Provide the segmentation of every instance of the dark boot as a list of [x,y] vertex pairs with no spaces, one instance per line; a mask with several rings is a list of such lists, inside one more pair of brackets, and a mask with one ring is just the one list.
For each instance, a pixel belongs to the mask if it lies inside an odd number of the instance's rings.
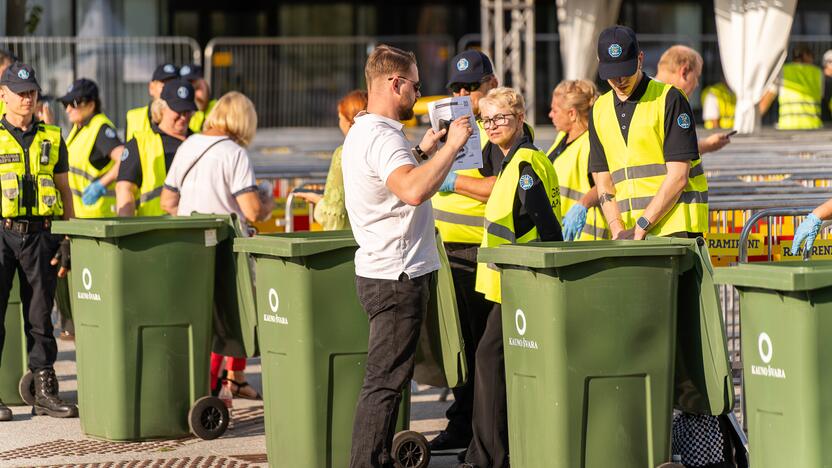
[[11,409],[6,406],[0,400],[0,421],[11,421],[13,418],[13,414],[11,410]]
[[50,368],[40,370],[35,373],[35,396],[34,413],[37,415],[47,415],[58,418],[72,418],[78,416],[78,410],[76,405],[64,402],[59,398],[58,391],[58,381],[54,370]]

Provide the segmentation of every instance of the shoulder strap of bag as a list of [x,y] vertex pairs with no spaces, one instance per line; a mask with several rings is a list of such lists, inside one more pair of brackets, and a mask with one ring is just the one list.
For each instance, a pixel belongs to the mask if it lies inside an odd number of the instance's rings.
[[208,151],[216,145],[222,142],[230,140],[230,138],[223,138],[208,146],[198,157],[194,159],[194,160],[188,168],[184,173],[179,183],[179,187],[181,190],[187,177],[191,171],[194,167]]

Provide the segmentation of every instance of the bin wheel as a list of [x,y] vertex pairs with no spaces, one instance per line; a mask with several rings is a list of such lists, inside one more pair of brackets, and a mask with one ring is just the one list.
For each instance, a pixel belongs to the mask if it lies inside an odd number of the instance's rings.
[[397,433],[394,437],[392,447],[395,468],[427,468],[430,462],[430,453],[427,441],[423,435],[417,432],[411,431],[404,431]]
[[192,433],[203,440],[212,440],[221,436],[226,430],[230,420],[229,410],[219,398],[208,396],[199,399],[193,404],[189,412],[188,417],[189,426]]
[[20,379],[18,391],[20,396],[25,403],[30,406],[34,405],[35,401],[34,376],[30,370]]

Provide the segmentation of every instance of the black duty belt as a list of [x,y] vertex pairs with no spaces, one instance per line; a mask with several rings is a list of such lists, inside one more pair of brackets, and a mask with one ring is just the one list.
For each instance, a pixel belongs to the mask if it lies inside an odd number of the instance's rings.
[[51,219],[47,218],[35,219],[24,219],[6,218],[2,220],[3,229],[21,234],[25,234],[34,233],[47,230],[51,227]]

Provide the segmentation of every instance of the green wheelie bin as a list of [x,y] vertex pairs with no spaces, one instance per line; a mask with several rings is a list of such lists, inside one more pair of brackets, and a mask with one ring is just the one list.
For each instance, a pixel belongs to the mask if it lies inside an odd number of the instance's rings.
[[832,343],[829,338],[832,333],[832,261],[810,261],[806,262],[756,263],[716,269],[716,281],[737,287],[740,297],[742,358],[744,377],[744,392],[751,463],[756,468],[809,467],[832,467],[832,453],[825,447],[832,438],[832,375],[829,371],[832,360]]
[[82,431],[89,436],[118,441],[184,437],[192,432],[201,438],[212,439],[222,434],[229,423],[228,410],[220,400],[209,396],[209,356],[212,333],[212,317],[216,245],[230,235],[226,219],[214,217],[148,217],[74,220],[54,223],[52,232],[70,235],[73,273],[70,286],[73,316],[75,320],[79,407]]
[[5,337],[2,355],[0,359],[0,401],[11,406],[29,404],[24,398],[31,399],[29,385],[31,378],[26,381],[22,381],[28,373],[28,363],[27,346],[22,313],[22,306],[19,294],[18,281],[15,277],[9,297],[5,318]]
[[587,243],[534,243],[481,249],[477,260],[497,265],[501,269],[503,332],[512,466],[518,468],[630,467],[651,468],[670,460],[671,415],[673,406],[678,278],[688,251],[685,246],[645,241],[599,241]]
[[[355,287],[354,256],[357,246],[350,231],[326,231],[267,235],[235,240],[235,251],[251,253],[255,261],[257,325],[262,364],[266,420],[267,451],[271,466],[298,468],[334,468],[348,466],[355,408],[363,382],[369,332],[368,319],[359,302]],[[429,461],[427,443],[421,435],[406,430],[409,424],[409,389],[405,387],[393,449],[398,464],[410,467],[425,467]],[[450,374],[463,375],[465,364],[451,361],[464,353],[460,350],[436,351],[449,360],[444,365]],[[445,331],[453,327],[445,321]]]

